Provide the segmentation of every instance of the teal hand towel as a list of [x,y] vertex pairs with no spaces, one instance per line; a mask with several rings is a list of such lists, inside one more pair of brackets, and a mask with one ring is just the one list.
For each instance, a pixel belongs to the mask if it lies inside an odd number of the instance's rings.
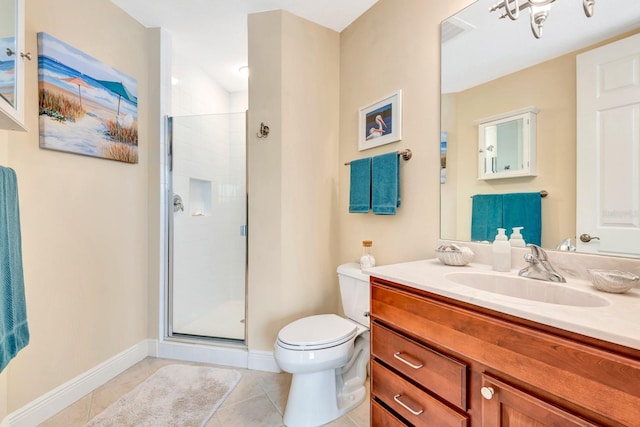
[[0,372],[4,369],[9,362],[29,341],[23,273],[18,198],[17,181],[15,173],[12,169],[0,167]]
[[368,213],[370,209],[371,199],[371,158],[364,158],[356,160],[350,162],[350,190],[349,213]]
[[521,232],[526,243],[531,244],[541,245],[541,196],[539,192],[531,192],[529,193],[509,193],[503,195],[503,223],[509,235],[513,227],[524,227]]
[[487,241],[492,242],[497,234],[497,228],[503,228],[503,196],[500,194],[481,194],[472,196],[471,241]]
[[395,215],[398,207],[400,207],[400,196],[399,157],[396,152],[390,153],[373,157],[372,162],[372,210],[374,214],[383,215]]

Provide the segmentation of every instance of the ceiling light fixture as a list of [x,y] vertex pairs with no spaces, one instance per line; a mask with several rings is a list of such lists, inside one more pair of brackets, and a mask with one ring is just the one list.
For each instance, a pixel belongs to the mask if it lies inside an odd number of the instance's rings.
[[[551,9],[551,4],[556,0],[502,0],[490,8],[490,13],[500,9],[504,9],[499,17],[501,19],[508,17],[512,20],[517,20],[521,11],[530,7],[530,19],[532,32],[536,38],[540,38],[542,34],[542,28]],[[588,17],[593,16],[595,0],[582,0],[584,13]]]

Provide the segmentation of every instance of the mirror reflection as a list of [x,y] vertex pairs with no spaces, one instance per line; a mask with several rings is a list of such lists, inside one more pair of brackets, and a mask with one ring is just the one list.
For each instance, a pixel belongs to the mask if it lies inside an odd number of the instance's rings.
[[531,108],[524,111],[512,112],[497,117],[478,120],[478,179],[497,179],[535,175],[536,148],[536,117],[537,109]]
[[[579,195],[592,189],[581,188],[582,179],[576,177],[584,168],[578,158],[583,148],[578,149],[578,140],[590,140],[583,135],[597,122],[593,119],[586,125],[579,125],[579,118],[585,115],[582,96],[578,83],[582,78],[576,64],[578,57],[610,43],[636,35],[640,37],[640,11],[635,0],[612,0],[596,2],[593,17],[586,17],[579,2],[553,2],[544,25],[544,36],[538,39],[531,35],[528,10],[521,11],[519,20],[501,19],[488,11],[496,0],[479,0],[442,23],[441,70],[441,129],[446,138],[446,149],[443,154],[441,180],[441,238],[471,242],[472,206],[475,195],[546,192],[541,204],[541,245],[547,249],[574,250],[624,256],[640,256],[637,242],[619,250],[608,243],[616,239],[593,239],[587,243],[579,241],[582,233],[600,237],[602,230],[595,225],[582,225],[608,223],[618,228],[623,227],[625,233],[640,231],[640,210],[634,205],[640,196],[640,190],[626,176],[633,176],[640,160],[627,161],[623,150],[639,150],[640,138],[637,132],[620,132],[618,139],[623,138],[625,142],[616,150],[615,157],[624,162],[617,169],[624,172],[617,179],[616,198],[604,193],[591,205],[582,202]],[[479,157],[480,140],[479,119],[519,110],[533,105],[537,107],[536,145],[533,155],[537,159],[535,171],[527,176],[481,179],[481,166],[487,163]],[[609,114],[607,129],[630,129],[631,123],[617,126],[616,121],[634,114]],[[602,212],[624,212],[624,221],[612,222],[602,216]],[[613,204],[614,208],[599,206],[601,200]],[[640,100],[631,102],[639,109]],[[598,148],[614,146],[604,143]],[[620,68],[619,77],[627,72]],[[602,184],[590,182],[591,187]],[[605,170],[602,176],[612,175]]]
[[15,106],[16,89],[15,70],[16,60],[15,17],[15,0],[0,0],[0,93],[0,97],[7,101],[10,105]]

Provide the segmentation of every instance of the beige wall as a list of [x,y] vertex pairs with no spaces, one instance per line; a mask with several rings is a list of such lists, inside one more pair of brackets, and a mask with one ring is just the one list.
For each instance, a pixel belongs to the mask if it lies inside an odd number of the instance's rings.
[[[157,127],[150,131],[150,106],[158,103],[154,92],[149,90],[149,46],[145,29],[107,0],[72,1],[28,0],[26,4],[26,47],[35,59],[26,65],[26,133],[0,131],[0,139],[8,139],[8,165],[16,170],[19,182],[24,271],[31,342],[6,368],[7,412],[11,412],[148,337],[149,266],[148,253],[150,238],[148,224],[157,224],[148,207],[149,162],[159,162],[156,150],[150,150],[150,135],[157,136]],[[140,163],[135,165],[39,149],[38,138],[37,49],[36,32],[46,32],[138,79]]]
[[[431,257],[439,236],[439,165],[440,91],[439,68],[440,21],[472,2],[468,0],[442,1],[404,0],[380,0],[370,10],[341,33],[340,131],[339,178],[340,261],[354,261],[361,255],[361,240],[366,239],[374,240],[373,252],[379,265]],[[395,216],[384,216],[348,213],[349,187],[349,168],[342,163],[359,158],[377,155],[405,148],[412,149],[413,159],[401,162],[401,206]],[[361,152],[357,151],[358,109],[398,89],[403,90],[403,140]]]
[[[249,20],[249,67],[252,71],[249,82],[248,154],[249,233],[248,308],[248,345],[251,350],[271,351],[279,329],[292,320],[306,315],[337,311],[338,297],[336,274],[338,233],[336,216],[338,155],[339,34],[284,12],[277,11],[250,15]],[[266,139],[257,138],[256,133],[262,121],[272,130]]]

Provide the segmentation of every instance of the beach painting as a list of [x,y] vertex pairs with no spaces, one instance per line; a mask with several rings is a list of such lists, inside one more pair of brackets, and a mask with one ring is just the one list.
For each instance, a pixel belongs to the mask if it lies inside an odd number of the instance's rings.
[[38,46],[39,131],[40,148],[55,150],[130,163],[138,163],[137,83],[135,79],[99,61],[46,33],[41,32],[37,34]]
[[4,98],[11,106],[15,105],[15,89],[16,85],[15,74],[15,37],[5,37],[0,39],[0,97]]

